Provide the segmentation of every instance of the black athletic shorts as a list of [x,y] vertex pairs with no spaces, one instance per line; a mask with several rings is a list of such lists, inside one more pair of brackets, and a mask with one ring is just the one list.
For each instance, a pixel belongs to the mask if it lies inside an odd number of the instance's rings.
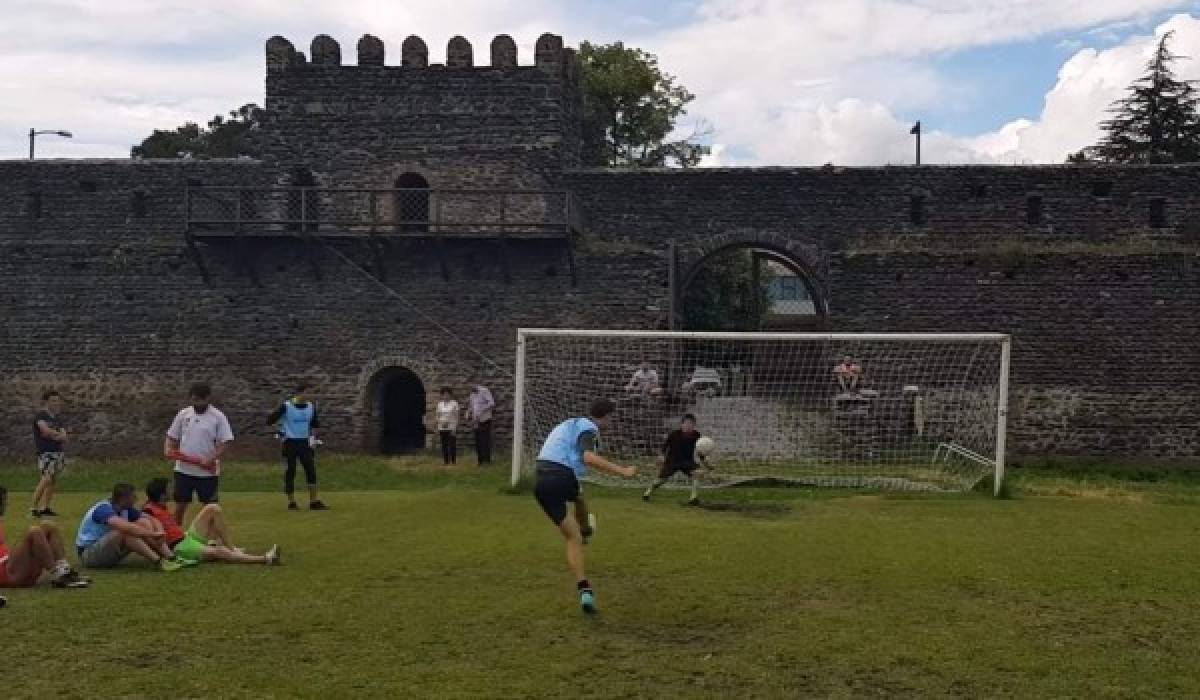
[[173,500],[177,503],[190,503],[194,492],[198,501],[205,504],[218,502],[218,477],[214,476],[208,477],[198,477],[174,471],[174,487]]
[[694,463],[670,464],[665,463],[659,473],[659,478],[666,479],[678,472],[681,472],[690,477],[694,471],[698,469],[698,465]]
[[567,503],[576,501],[580,492],[580,486],[573,471],[561,465],[552,462],[540,461],[537,464],[537,473],[534,494],[537,501],[545,513],[558,526],[565,520],[567,513]]

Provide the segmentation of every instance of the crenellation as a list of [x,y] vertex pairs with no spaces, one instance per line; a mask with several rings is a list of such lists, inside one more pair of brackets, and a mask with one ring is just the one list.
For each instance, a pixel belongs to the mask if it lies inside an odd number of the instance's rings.
[[330,36],[325,34],[320,34],[313,38],[310,48],[311,62],[314,65],[331,66],[341,66],[341,55],[340,46],[337,41]]
[[403,40],[402,47],[402,66],[409,68],[425,68],[429,66],[428,55],[428,49],[423,39],[414,35],[410,35]]
[[563,42],[562,37],[551,33],[544,33],[537,40],[535,46],[535,65],[542,70],[553,73],[560,71],[563,67]]
[[446,66],[449,68],[470,68],[474,66],[473,57],[473,51],[472,46],[468,40],[461,36],[455,36],[448,41],[447,48],[447,55]]
[[518,67],[518,51],[516,43],[511,36],[502,34],[495,37],[492,41],[490,47],[490,53],[491,67],[501,69],[509,69]]
[[385,66],[385,47],[382,40],[370,34],[364,34],[358,41],[357,48],[358,66]]

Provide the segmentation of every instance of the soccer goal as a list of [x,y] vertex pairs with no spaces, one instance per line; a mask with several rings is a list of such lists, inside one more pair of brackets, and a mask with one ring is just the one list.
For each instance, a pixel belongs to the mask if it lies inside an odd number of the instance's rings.
[[517,339],[512,483],[533,472],[537,450],[551,429],[561,420],[585,413],[593,398],[612,398],[618,404],[611,425],[601,433],[601,453],[615,461],[639,466],[639,478],[630,482],[594,474],[588,478],[603,483],[644,484],[655,475],[665,436],[687,414],[695,415],[699,431],[717,444],[704,480],[711,487],[751,482],[876,489],[950,491],[970,490],[989,475],[998,494],[1003,480],[1010,338],[1003,334],[747,333],[521,329]]

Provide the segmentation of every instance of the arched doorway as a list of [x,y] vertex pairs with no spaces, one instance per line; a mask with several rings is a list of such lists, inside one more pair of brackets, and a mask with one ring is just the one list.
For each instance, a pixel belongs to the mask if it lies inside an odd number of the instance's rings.
[[310,232],[316,230],[318,222],[318,199],[315,191],[316,181],[312,171],[303,167],[294,169],[290,177],[290,184],[293,189],[288,192],[287,218],[288,222],[287,227],[289,231],[299,231]]
[[701,331],[801,331],[818,329],[823,322],[824,306],[808,273],[801,263],[782,251],[750,244],[733,244],[711,252],[692,266],[685,274],[679,292],[676,324],[684,330]]
[[418,173],[407,172],[396,178],[394,185],[394,219],[397,230],[407,232],[424,232],[429,230],[430,214],[430,197],[428,180]]
[[385,454],[398,454],[416,451],[424,448],[426,443],[426,430],[424,422],[426,407],[425,389],[420,379],[409,368],[393,367],[381,371],[374,381],[377,410],[375,414],[379,423],[380,451]]

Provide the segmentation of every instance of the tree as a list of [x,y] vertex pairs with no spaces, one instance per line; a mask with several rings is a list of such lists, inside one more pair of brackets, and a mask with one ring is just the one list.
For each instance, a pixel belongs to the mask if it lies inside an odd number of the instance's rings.
[[1093,161],[1115,163],[1179,163],[1200,161],[1200,98],[1194,86],[1195,81],[1177,79],[1171,65],[1181,57],[1171,52],[1168,46],[1174,32],[1166,32],[1160,41],[1153,57],[1147,65],[1145,74],[1130,86],[1128,96],[1114,103],[1109,111],[1112,116],[1100,125],[1105,133],[1100,142],[1068,157],[1068,162],[1076,163]]
[[247,104],[229,113],[228,118],[216,114],[204,129],[193,122],[188,122],[172,131],[156,130],[139,144],[131,149],[131,155],[136,158],[182,158],[187,157],[228,158],[259,155],[259,145],[256,138],[256,131],[261,122],[262,110],[256,104]]
[[[769,289],[772,276],[763,262],[752,250],[742,249],[709,258],[695,274],[684,291],[681,310],[684,327],[689,330],[728,331],[757,331],[761,329],[770,307]],[[759,265],[758,290],[754,289],[754,268]]]
[[668,141],[679,117],[686,114],[686,106],[695,96],[659,68],[656,57],[639,49],[625,47],[620,41],[605,46],[584,41],[579,48],[584,96],[583,139],[583,160],[586,165],[652,167],[670,165],[688,167],[696,165],[711,149],[695,140],[701,136],[695,133],[684,139]]

